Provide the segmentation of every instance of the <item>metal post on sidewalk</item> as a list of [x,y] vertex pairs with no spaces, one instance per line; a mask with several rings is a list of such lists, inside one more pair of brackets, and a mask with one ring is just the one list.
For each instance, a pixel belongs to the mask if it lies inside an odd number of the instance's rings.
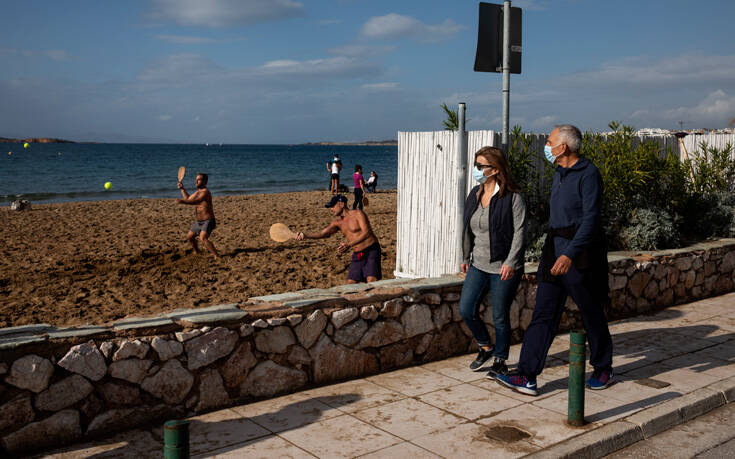
[[164,423],[163,431],[164,443],[164,459],[189,459],[190,455],[189,446],[189,422],[184,420],[171,420]]
[[460,102],[458,106],[457,159],[457,171],[456,169],[458,187],[457,194],[457,211],[456,223],[457,227],[455,252],[454,269],[458,269],[462,261],[462,246],[463,216],[463,210],[466,193],[467,183],[467,151],[468,145],[465,125],[466,119],[466,103]]
[[586,344],[586,333],[583,331],[572,331],[570,334],[570,340],[568,398],[568,423],[573,426],[581,426],[585,424],[584,418],[585,376]]

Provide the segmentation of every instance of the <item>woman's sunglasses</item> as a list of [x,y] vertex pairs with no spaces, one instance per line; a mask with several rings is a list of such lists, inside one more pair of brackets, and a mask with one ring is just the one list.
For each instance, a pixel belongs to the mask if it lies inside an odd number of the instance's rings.
[[496,168],[491,165],[483,164],[482,164],[475,162],[474,165],[474,167],[480,170],[484,170],[483,171],[486,169],[494,170]]

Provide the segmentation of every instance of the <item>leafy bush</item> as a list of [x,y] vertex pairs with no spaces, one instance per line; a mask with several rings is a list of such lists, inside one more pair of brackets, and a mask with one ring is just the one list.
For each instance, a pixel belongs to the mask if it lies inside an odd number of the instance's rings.
[[639,208],[632,211],[630,217],[630,224],[623,229],[620,234],[620,238],[624,244],[625,248],[632,250],[651,250],[676,247],[680,242],[680,237],[675,220],[669,213],[664,210],[656,208]]
[[[602,176],[604,187],[602,218],[610,250],[649,250],[673,247],[686,240],[713,237],[735,237],[735,162],[732,145],[720,150],[701,143],[699,152],[693,152],[691,161],[682,162],[669,149],[663,150],[658,143],[651,141],[642,142],[636,137],[634,128],[611,121],[612,134],[585,132],[581,153],[597,166]],[[535,261],[539,257],[549,216],[549,198],[554,166],[543,160],[541,170],[536,169],[542,151],[531,151],[532,135],[523,133],[520,127],[515,126],[512,134],[508,157],[512,173],[522,188],[528,210],[527,247],[527,261]],[[690,168],[695,171],[695,179],[691,179]]]

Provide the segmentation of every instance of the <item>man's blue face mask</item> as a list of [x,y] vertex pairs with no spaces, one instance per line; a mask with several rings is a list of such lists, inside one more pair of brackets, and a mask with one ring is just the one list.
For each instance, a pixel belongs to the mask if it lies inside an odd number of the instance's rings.
[[547,160],[548,161],[553,164],[556,160],[556,156],[553,155],[552,150],[554,148],[560,145],[561,144],[556,144],[558,145],[552,146],[546,145],[544,148],[544,153]]

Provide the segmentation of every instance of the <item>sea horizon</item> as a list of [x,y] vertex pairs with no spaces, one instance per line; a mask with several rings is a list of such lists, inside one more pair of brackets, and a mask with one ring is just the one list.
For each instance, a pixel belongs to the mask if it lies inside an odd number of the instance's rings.
[[[4,143],[8,154],[3,154],[0,166],[0,206],[6,206],[16,199],[25,199],[38,204],[59,202],[151,198],[175,198],[180,196],[176,184],[176,173],[179,166],[185,166],[188,171],[183,183],[189,192],[194,190],[194,178],[197,172],[209,173],[209,188],[214,196],[227,196],[327,189],[330,177],[325,164],[338,153],[344,165],[340,181],[352,191],[354,164],[362,164],[365,177],[374,169],[379,177],[379,188],[395,188],[397,179],[397,146],[386,145],[246,144],[76,143],[34,143],[25,148],[19,143]],[[109,191],[103,187],[108,181],[113,185]]]

